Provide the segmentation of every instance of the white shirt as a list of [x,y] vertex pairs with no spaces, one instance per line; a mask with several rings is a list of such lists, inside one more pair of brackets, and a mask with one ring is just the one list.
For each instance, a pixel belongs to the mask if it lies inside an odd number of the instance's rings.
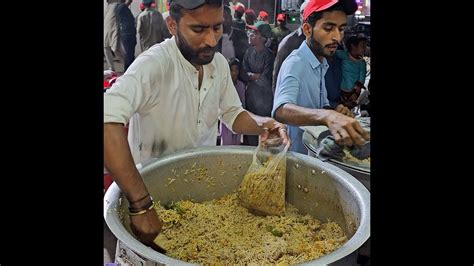
[[229,66],[222,54],[216,53],[211,63],[203,66],[203,78],[200,90],[198,88],[198,72],[194,66],[183,57],[175,42],[175,36],[152,47],[138,56],[123,76],[122,75],[104,95],[104,123],[113,122],[126,124],[130,119],[128,141],[136,164],[161,155],[171,153],[186,148],[201,146],[216,146],[218,129],[217,124],[218,118],[231,129],[238,114],[243,111],[239,97],[231,79]]

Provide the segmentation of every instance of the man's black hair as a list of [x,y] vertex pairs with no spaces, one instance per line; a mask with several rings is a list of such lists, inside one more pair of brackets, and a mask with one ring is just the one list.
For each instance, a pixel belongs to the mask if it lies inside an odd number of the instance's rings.
[[233,66],[231,65],[235,65],[239,67],[240,67],[240,61],[236,58],[229,58],[228,63],[229,61],[229,67]]
[[364,41],[367,42],[368,42],[368,39],[364,36],[356,36],[356,35],[348,38],[345,44],[346,46],[347,51],[350,52],[352,48],[352,45],[356,46],[360,44],[359,43]]
[[[172,2],[171,3],[169,9],[169,14],[178,24],[180,19],[183,15],[183,10],[188,10],[174,1]],[[202,5],[195,7],[198,8],[205,4],[213,6],[220,7],[223,5],[223,1],[221,0],[205,0]]]

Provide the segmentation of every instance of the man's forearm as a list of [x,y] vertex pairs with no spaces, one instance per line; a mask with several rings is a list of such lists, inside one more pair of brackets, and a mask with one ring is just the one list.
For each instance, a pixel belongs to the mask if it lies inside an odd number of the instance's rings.
[[104,160],[105,166],[121,190],[130,202],[137,202],[138,204],[143,200],[147,200],[146,196],[148,191],[134,163],[128,144],[123,125],[118,123],[104,123]]
[[307,108],[288,103],[281,106],[276,110],[275,115],[275,119],[281,123],[299,126],[327,125],[326,119],[329,113],[334,111],[330,110],[322,109],[315,109]]
[[233,124],[233,131],[239,134],[254,135],[260,135],[263,131],[264,125],[269,123],[272,119],[268,117],[264,117],[256,115],[248,111],[243,111],[238,115]]

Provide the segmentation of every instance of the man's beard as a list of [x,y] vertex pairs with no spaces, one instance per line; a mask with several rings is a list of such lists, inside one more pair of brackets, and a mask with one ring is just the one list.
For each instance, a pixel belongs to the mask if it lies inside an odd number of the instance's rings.
[[[191,63],[197,65],[204,65],[208,64],[212,61],[215,54],[216,48],[217,47],[212,47],[208,46],[195,50],[190,47],[185,39],[180,33],[181,32],[177,31],[178,42],[177,43],[178,47],[184,58],[190,62]],[[203,52],[212,52],[212,56],[208,59],[203,59],[199,57],[199,54]]]
[[316,41],[313,37],[313,29],[312,31],[310,41],[310,42],[308,45],[315,55],[315,56],[319,56],[330,57],[334,56],[335,52],[336,51],[332,52],[325,53],[324,50],[325,47],[331,46],[335,44],[337,45],[337,43],[331,43],[327,45],[323,46],[320,42]]

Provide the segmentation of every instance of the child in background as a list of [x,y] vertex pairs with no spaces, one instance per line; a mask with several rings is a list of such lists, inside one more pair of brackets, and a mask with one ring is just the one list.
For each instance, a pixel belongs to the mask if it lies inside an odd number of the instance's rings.
[[361,91],[364,87],[364,83],[366,78],[367,69],[367,65],[363,57],[367,46],[368,38],[361,36],[351,36],[346,42],[346,47],[347,51],[343,50],[336,50],[336,55],[341,61],[341,70],[342,74],[341,87],[341,103],[351,109],[356,105],[356,101]]
[[[236,78],[239,76],[240,63],[237,58],[229,58],[229,65],[231,73],[231,77],[240,99],[242,103],[243,108],[245,108],[245,84],[241,81]],[[221,141],[221,145],[241,145],[242,134],[235,134],[230,130],[222,123],[220,123]]]

